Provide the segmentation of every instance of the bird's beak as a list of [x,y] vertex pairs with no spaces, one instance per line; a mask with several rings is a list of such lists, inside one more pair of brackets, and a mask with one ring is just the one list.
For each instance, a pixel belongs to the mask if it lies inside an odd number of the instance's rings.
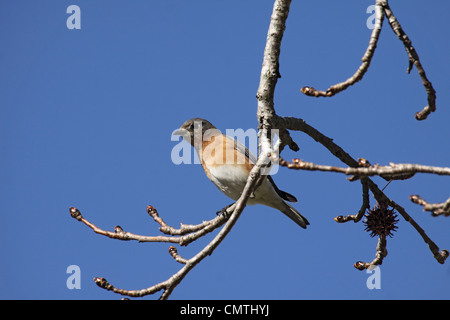
[[179,128],[180,129],[178,129],[173,132],[172,131],[172,136],[180,136],[187,140],[189,140],[190,135],[188,130]]
[[172,135],[185,136],[189,136],[189,134],[188,130],[179,128],[172,132]]

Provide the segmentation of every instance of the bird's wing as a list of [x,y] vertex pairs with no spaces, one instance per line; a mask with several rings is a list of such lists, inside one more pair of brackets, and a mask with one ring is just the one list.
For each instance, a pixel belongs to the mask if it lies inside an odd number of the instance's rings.
[[292,195],[286,192],[279,189],[276,185],[271,176],[267,176],[267,178],[272,185],[275,190],[280,197],[285,200],[291,202],[297,202],[297,199]]
[[[297,202],[297,201],[296,197],[286,192],[281,190],[278,188],[273,180],[273,179],[270,175],[266,177],[272,185],[274,189],[281,198],[286,201],[293,202]],[[251,162],[251,163],[255,164],[257,160],[255,156],[242,144],[236,139],[234,139],[235,145],[236,150],[241,153],[245,154],[245,156],[249,158]]]
[[238,140],[231,137],[227,136],[230,140],[234,140],[235,149],[239,152],[243,154],[248,158],[249,158],[251,163],[256,164],[257,159],[256,158],[249,150],[245,145],[241,144]]

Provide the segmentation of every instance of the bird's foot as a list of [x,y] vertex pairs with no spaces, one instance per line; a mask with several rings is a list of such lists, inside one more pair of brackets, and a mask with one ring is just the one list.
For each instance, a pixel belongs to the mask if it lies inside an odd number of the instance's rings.
[[235,207],[235,203],[233,203],[229,205],[216,212],[216,215],[223,215],[226,219],[230,219],[229,218],[233,212]]

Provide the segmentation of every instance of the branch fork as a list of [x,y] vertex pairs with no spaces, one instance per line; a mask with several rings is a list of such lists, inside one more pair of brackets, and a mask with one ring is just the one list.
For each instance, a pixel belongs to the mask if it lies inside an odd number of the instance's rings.
[[407,73],[409,74],[414,64],[422,80],[423,85],[427,94],[428,105],[421,110],[415,113],[415,118],[420,121],[426,119],[431,112],[435,112],[436,108],[436,92],[427,77],[418,55],[410,40],[398,21],[391,9],[387,0],[375,0],[375,10],[376,16],[374,28],[371,34],[368,47],[362,59],[362,63],[356,72],[349,78],[345,81],[331,86],[325,91],[318,90],[310,86],[301,87],[300,91],[305,95],[315,97],[331,97],[340,92],[355,84],[363,78],[368,69],[377,45],[385,16],[387,17],[390,27],[397,36],[404,46],[408,56],[408,62]]

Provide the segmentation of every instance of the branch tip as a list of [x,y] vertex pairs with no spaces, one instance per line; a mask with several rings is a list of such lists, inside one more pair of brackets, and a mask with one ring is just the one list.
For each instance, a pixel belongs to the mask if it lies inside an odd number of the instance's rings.
[[318,90],[314,88],[309,86],[305,86],[300,89],[301,92],[307,96],[318,97],[330,97],[334,95],[334,93],[332,89],[330,88],[326,91]]
[[372,166],[370,162],[366,159],[362,158],[358,158],[358,164],[360,167],[364,167],[367,168]]
[[172,246],[170,246],[168,250],[171,255],[173,256],[177,254],[177,250],[176,247]]
[[440,264],[444,264],[449,255],[449,251],[445,249],[444,249],[439,252],[440,253],[434,256],[436,259]]
[[436,217],[441,215],[446,216],[450,216],[450,198],[448,198],[445,202],[439,203],[429,203],[418,195],[412,195],[408,198],[414,203],[423,206],[423,210],[425,211],[429,211],[433,217]]
[[177,251],[177,248],[173,246],[170,246],[168,252],[169,250],[169,254],[178,262],[182,264],[186,264],[188,261],[180,256]]
[[355,268],[361,271],[367,269],[370,264],[368,263],[363,262],[361,261],[357,261],[354,265]]
[[348,221],[348,218],[344,216],[340,215],[342,216],[338,216],[334,218],[335,221],[339,223],[343,223]]
[[74,207],[69,207],[69,211],[71,216],[76,219],[80,221],[82,218],[81,212],[76,208]]
[[111,285],[109,284],[105,278],[99,277],[94,277],[94,282],[101,288],[105,289],[110,290]]
[[157,210],[153,206],[149,205],[147,207],[147,213],[154,218],[157,217],[159,217]]

